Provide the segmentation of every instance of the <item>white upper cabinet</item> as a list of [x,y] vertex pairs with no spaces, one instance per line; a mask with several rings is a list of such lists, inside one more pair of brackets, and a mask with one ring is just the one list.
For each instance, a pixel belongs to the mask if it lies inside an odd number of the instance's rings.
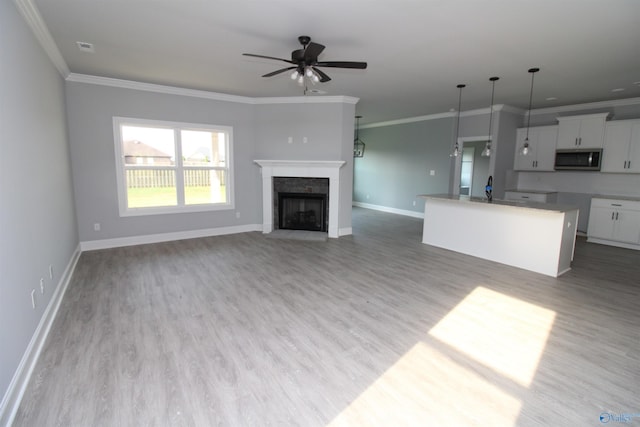
[[603,154],[602,172],[627,173],[640,173],[640,120],[623,120],[619,121],[613,121],[606,124]]
[[593,114],[577,116],[557,117],[559,123],[558,129],[557,149],[598,149],[603,147],[605,123],[608,113]]
[[558,132],[558,125],[548,126],[533,127],[529,128],[529,144],[530,150],[527,155],[522,155],[520,151],[525,141],[527,130],[526,128],[517,128],[517,135],[516,148],[514,160],[514,169],[524,171],[553,171],[554,167],[556,143]]

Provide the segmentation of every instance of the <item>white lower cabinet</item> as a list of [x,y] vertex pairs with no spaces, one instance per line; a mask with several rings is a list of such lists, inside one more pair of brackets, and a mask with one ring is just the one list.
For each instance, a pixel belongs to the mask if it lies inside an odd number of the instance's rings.
[[635,249],[640,249],[640,201],[599,198],[593,198],[591,204],[588,228],[588,241]]
[[524,191],[507,190],[505,193],[505,200],[516,201],[547,203],[557,203],[557,193],[555,192]]

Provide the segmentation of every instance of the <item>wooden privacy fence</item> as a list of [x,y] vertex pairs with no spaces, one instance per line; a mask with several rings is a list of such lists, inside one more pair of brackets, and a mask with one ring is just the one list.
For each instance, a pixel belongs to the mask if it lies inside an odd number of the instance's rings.
[[[175,187],[175,171],[163,169],[154,170],[146,169],[141,170],[131,169],[126,169],[127,188],[134,188],[169,187]],[[225,185],[224,178],[224,171],[218,170],[196,170],[184,169],[184,183],[185,187],[202,186],[211,186],[211,174],[216,173],[221,186]]]

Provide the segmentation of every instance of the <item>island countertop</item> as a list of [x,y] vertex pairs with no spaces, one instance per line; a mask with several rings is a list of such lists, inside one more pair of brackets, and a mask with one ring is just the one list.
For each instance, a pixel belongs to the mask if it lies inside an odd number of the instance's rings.
[[455,202],[468,203],[472,203],[475,205],[499,206],[532,209],[541,211],[564,212],[572,211],[579,209],[575,206],[563,204],[554,204],[529,201],[518,201],[498,199],[493,199],[490,203],[486,198],[482,198],[445,194],[424,194],[416,196],[427,200],[432,199],[443,200]]

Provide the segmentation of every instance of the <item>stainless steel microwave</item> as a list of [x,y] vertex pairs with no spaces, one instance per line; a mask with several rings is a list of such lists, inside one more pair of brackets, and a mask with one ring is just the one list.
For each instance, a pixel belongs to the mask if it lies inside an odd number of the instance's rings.
[[588,150],[557,150],[556,152],[554,170],[573,170],[598,171],[601,169],[602,153],[602,149],[592,149]]

